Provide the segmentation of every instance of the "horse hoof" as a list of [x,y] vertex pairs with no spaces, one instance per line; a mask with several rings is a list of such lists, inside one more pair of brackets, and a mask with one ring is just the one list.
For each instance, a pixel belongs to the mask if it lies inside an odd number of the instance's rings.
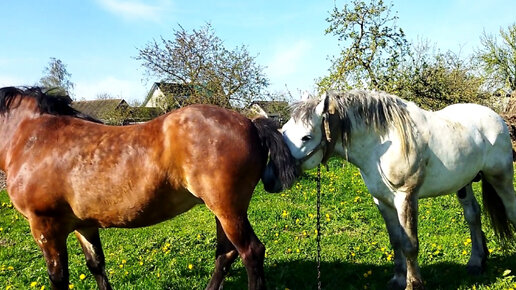
[[398,279],[395,277],[394,277],[388,282],[387,287],[387,289],[392,290],[404,290],[406,287],[406,282],[404,278],[402,279]]
[[469,275],[475,276],[479,276],[479,275],[483,274],[484,270],[485,269],[481,266],[472,266],[468,265],[466,268],[467,271]]
[[425,290],[424,285],[422,281],[417,281],[418,280],[414,281],[410,281],[412,282],[408,284],[406,288],[408,290]]

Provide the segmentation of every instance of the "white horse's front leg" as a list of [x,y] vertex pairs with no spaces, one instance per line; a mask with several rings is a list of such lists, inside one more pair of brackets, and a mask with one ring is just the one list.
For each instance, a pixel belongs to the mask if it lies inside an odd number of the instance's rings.
[[394,199],[395,205],[402,230],[402,250],[406,258],[407,266],[407,275],[406,280],[407,284],[406,289],[412,290],[413,289],[422,289],[424,288],[420,273],[418,262],[418,258],[419,244],[417,232],[418,208],[418,197],[415,191],[407,193],[401,192],[397,192]]
[[489,253],[487,248],[485,236],[481,228],[481,222],[480,207],[474,196],[471,183],[458,191],[457,196],[464,211],[464,215],[469,227],[472,244],[471,256],[467,265],[467,269],[470,274],[477,275],[481,274],[485,269],[486,261]]
[[406,285],[406,259],[403,253],[402,248],[402,229],[398,217],[396,209],[392,206],[385,203],[375,198],[374,197],[374,202],[376,203],[385,222],[386,226],[389,236],[390,242],[394,252],[394,274],[393,278],[389,281],[388,285],[389,289],[405,289]]

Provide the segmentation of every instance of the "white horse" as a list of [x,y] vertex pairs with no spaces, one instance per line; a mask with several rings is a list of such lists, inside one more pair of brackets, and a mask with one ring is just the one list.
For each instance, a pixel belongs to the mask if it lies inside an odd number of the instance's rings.
[[483,199],[496,234],[506,240],[512,237],[513,228],[516,224],[516,197],[513,186],[513,153],[508,129],[502,118],[489,108],[474,104],[456,104],[436,112],[426,111],[409,102],[387,93],[355,90],[347,92],[331,92],[318,98],[305,100],[292,105],[292,117],[282,128],[284,139],[303,170],[314,168],[334,154],[339,155],[359,168],[363,179],[385,221],[395,256],[395,273],[388,285],[394,288],[424,288],[417,260],[419,245],[417,233],[418,199],[437,196],[456,192],[464,211],[471,235],[472,251],[467,267],[469,272],[476,274],[483,272],[488,253],[484,234],[481,229],[480,209],[472,190],[472,182],[482,180]]

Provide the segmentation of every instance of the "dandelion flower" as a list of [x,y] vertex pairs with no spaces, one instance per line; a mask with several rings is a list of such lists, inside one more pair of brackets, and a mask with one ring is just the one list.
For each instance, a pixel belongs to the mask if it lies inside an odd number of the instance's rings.
[[84,280],[86,277],[86,275],[84,274],[80,274],[79,278],[80,280]]
[[31,282],[30,286],[32,287],[36,287],[37,286],[37,282]]
[[68,288],[70,289],[74,289],[74,284],[69,284]]
[[191,270],[195,267],[191,264],[188,264],[188,269]]

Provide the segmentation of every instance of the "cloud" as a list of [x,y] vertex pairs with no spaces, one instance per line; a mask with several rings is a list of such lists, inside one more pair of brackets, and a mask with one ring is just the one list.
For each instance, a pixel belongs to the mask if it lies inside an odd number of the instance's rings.
[[30,83],[25,80],[22,79],[22,78],[4,75],[0,75],[0,87],[13,86],[28,86],[35,85],[35,82]]
[[307,57],[309,53],[311,48],[311,44],[307,41],[302,40],[292,43],[279,45],[272,57],[267,66],[267,70],[268,74],[271,78],[280,78],[288,76],[297,72],[301,63]]
[[[152,1],[148,1],[144,3],[138,0],[97,0],[98,3],[106,10],[127,20],[136,20],[159,21],[163,12],[168,9],[171,4],[171,1],[165,0]],[[152,4],[146,3],[148,2],[155,2]]]
[[314,65],[313,61],[318,58],[313,50],[313,44],[305,39],[295,41],[278,45],[275,51],[270,59],[267,63],[265,71],[271,82],[271,88],[274,90],[284,91],[286,85],[289,90],[311,90],[314,84],[313,80],[315,77],[313,74],[317,65]]
[[129,102],[134,100],[143,101],[146,96],[148,88],[142,85],[140,81],[128,80],[119,79],[111,76],[109,76],[102,79],[91,81],[79,81],[75,83],[74,93],[76,100],[84,100],[82,99],[90,100],[97,99],[99,94],[107,94],[113,98],[120,98]]

